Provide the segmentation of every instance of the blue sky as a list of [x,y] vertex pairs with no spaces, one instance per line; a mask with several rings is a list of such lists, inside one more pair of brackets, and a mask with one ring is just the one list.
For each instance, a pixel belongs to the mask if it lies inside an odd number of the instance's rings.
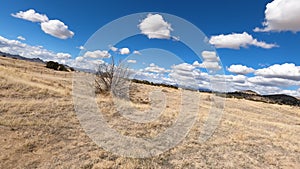
[[[101,44],[97,54],[106,57],[113,55],[121,58],[126,56],[133,68],[141,70],[147,78],[157,79],[167,82],[176,77],[187,76],[186,72],[193,72],[192,77],[204,81],[210,78],[209,70],[204,69],[201,65],[205,60],[194,60],[195,55],[182,41],[181,34],[185,34],[191,30],[183,26],[175,19],[163,14],[170,14],[181,18],[193,24],[207,36],[207,43],[208,47],[204,50],[205,42],[199,42],[199,50],[204,51],[217,51],[215,59],[219,59],[220,64],[225,74],[221,77],[229,82],[229,90],[236,90],[251,89],[263,94],[284,93],[299,96],[300,66],[299,52],[300,36],[299,37],[300,25],[297,20],[297,16],[300,16],[300,2],[296,0],[233,0],[181,1],[167,0],[163,1],[127,0],[91,1],[93,0],[77,1],[39,0],[13,1],[3,0],[1,4],[0,21],[0,51],[23,55],[27,57],[40,57],[45,60],[54,60],[80,67],[80,61],[84,60],[85,52],[94,52],[98,49],[89,49],[91,45],[85,45],[89,38],[100,28],[119,18],[136,13],[143,13],[132,22],[120,26],[113,30],[136,29],[141,34],[123,40],[113,46],[117,48],[115,52],[109,49],[109,44]],[[149,13],[156,16],[149,19],[153,19],[150,23],[167,26],[163,30],[166,36],[151,38],[151,33],[143,33],[142,27],[137,26],[147,19]],[[175,55],[179,55],[180,59],[173,57],[168,52],[156,49],[162,47],[166,50],[171,51]],[[106,38],[117,36],[117,33],[111,32]],[[23,45],[27,50],[21,52],[19,47]],[[156,31],[146,26],[144,30]],[[206,84],[200,84],[200,87],[207,87]],[[102,42],[100,36],[95,39]],[[79,50],[80,46],[84,47],[84,50]],[[193,30],[189,33],[193,37]],[[124,47],[124,53],[120,54]],[[197,45],[198,41],[192,42]],[[167,28],[169,23],[171,29]],[[162,16],[161,20],[157,15]],[[201,55],[200,51],[196,54]],[[186,85],[190,85],[187,81]]]

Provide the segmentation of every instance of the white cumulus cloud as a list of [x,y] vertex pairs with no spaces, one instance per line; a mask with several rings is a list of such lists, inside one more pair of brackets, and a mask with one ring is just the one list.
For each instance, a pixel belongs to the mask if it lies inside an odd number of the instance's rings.
[[14,54],[29,58],[38,58],[42,59],[46,61],[50,60],[59,61],[59,62],[63,60],[62,59],[70,58],[71,56],[70,54],[66,53],[61,53],[63,52],[56,53],[52,51],[46,49],[41,46],[32,46],[25,43],[23,43],[17,40],[10,40],[4,37],[0,36],[0,51],[7,53]]
[[41,23],[41,29],[46,33],[53,36],[61,39],[65,39],[70,38],[74,36],[74,32],[70,31],[66,25],[62,22],[58,20],[49,20],[49,21]]
[[293,63],[285,63],[283,64],[277,64],[267,67],[268,68],[259,69],[255,71],[255,75],[271,78],[280,78],[285,79],[296,80],[300,81],[300,66],[297,66]]
[[57,53],[57,58],[62,59],[67,59],[71,58],[71,55],[67,53]]
[[246,74],[253,73],[255,70],[253,68],[242,65],[231,65],[227,70],[232,73],[245,75]]
[[200,63],[197,61],[196,60],[193,64],[194,66],[207,69],[212,70],[218,70],[222,68],[219,64],[220,63],[216,62],[205,61],[201,63]]
[[250,46],[254,46],[259,47],[266,49],[274,48],[275,47],[279,47],[275,44],[269,44],[265,42],[261,41],[258,41],[258,40],[254,38],[246,32],[242,32],[244,33],[234,33],[226,35],[222,34],[221,35],[213,36],[210,38],[209,43],[213,45],[217,48],[225,48],[236,49],[240,49],[241,47],[246,48]]
[[80,56],[79,56],[75,58],[75,61],[80,62],[84,60],[84,57]]
[[85,58],[110,58],[111,56],[111,55],[108,51],[104,50],[103,51],[99,50],[94,50],[96,51],[88,51],[82,56]]
[[65,39],[70,38],[74,36],[74,32],[73,32],[67,28],[69,27],[66,25],[61,21],[56,19],[57,20],[49,20],[47,16],[44,14],[40,14],[35,12],[35,10],[31,9],[30,9],[26,11],[25,12],[21,11],[15,14],[10,14],[14,17],[30,21],[35,22],[39,22],[41,26],[41,28],[45,33],[50,35],[61,39]]
[[202,68],[205,68],[211,70],[218,70],[222,68],[219,63],[220,59],[217,55],[216,52],[212,51],[203,51],[202,54],[203,61],[204,62],[200,63],[197,61],[194,62],[193,65],[194,66]]
[[248,81],[254,84],[255,84],[263,86],[275,86],[275,87],[290,86],[299,85],[300,83],[297,81],[285,79],[279,78],[268,78],[260,76],[254,76],[256,77],[252,77],[248,78]]
[[33,22],[45,22],[49,20],[47,16],[46,15],[37,13],[34,9],[30,9],[24,12],[25,11],[19,11],[19,12],[15,14],[10,14],[14,17],[26,20]]
[[85,69],[93,71],[97,70],[97,68],[98,68],[100,64],[104,64],[105,62],[101,59],[93,59],[91,60],[82,56],[79,56],[74,59],[76,60],[69,60],[69,65],[73,67],[78,68]]
[[299,20],[300,12],[300,1],[298,0],[274,0],[266,5],[265,16],[265,20],[263,23],[264,28],[255,28],[254,31],[258,32],[279,31],[289,31],[296,32],[300,31],[300,24]]
[[195,67],[193,65],[186,63],[181,63],[183,64],[173,65],[172,68],[173,70],[184,71],[192,71]]
[[219,57],[217,56],[216,52],[212,51],[204,51],[201,53],[204,60],[205,61],[216,62],[220,61]]
[[85,47],[83,46],[78,46],[80,47],[75,47],[81,50],[85,50]]
[[146,18],[143,20],[141,22],[138,26],[141,31],[142,34],[147,35],[148,38],[151,39],[155,38],[160,39],[170,39],[171,37],[171,31],[173,30],[170,23],[166,22],[162,16],[158,14],[148,14]]
[[166,68],[160,67],[159,66],[154,64],[155,63],[151,63],[148,68],[147,66],[144,70],[145,72],[156,73],[161,74],[169,72],[169,70],[164,69]]
[[110,50],[114,51],[112,52],[117,52],[118,50],[119,49],[113,46],[109,46]]
[[205,81],[205,77],[201,76],[202,75],[200,70],[194,69],[197,68],[193,65],[186,63],[180,63],[182,64],[174,65],[170,68],[172,68],[169,74],[170,79],[180,86],[180,87],[184,87],[197,89],[199,88],[199,84],[197,80],[197,78],[202,78],[201,83]]
[[120,50],[119,48],[120,54],[124,55],[129,54],[130,54],[130,52],[129,48],[121,48]]

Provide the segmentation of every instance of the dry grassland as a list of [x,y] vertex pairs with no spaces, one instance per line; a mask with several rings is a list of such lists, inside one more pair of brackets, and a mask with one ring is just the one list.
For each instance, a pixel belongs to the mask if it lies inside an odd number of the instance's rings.
[[[61,72],[48,69],[42,64],[0,57],[0,164],[0,168],[124,168],[251,168],[300,168],[300,108],[291,106],[270,104],[245,100],[231,99],[226,99],[224,114],[218,128],[210,139],[204,143],[199,143],[198,140],[203,124],[207,117],[210,109],[211,94],[200,93],[199,116],[196,123],[185,140],[177,146],[162,154],[151,158],[139,159],[120,157],[104,150],[96,145],[85,133],[81,127],[74,110],[72,95],[72,72]],[[130,121],[120,115],[114,108],[112,98],[108,96],[98,96],[97,101],[99,106],[110,126],[124,135],[139,137],[154,137],[168,128],[175,122],[180,108],[180,92],[176,89],[157,87],[139,84],[134,84],[134,89],[131,94],[132,103],[123,102],[126,104],[131,104],[138,109],[145,110],[149,108],[148,93],[161,88],[166,97],[166,107],[160,117],[155,121],[144,124],[138,124]]]

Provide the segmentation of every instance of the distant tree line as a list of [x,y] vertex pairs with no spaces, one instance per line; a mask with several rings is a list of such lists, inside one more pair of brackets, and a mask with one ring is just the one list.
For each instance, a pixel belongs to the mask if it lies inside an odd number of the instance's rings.
[[160,83],[148,82],[150,81],[144,80],[132,79],[131,81],[136,83],[147,84],[145,85],[159,86],[173,88],[178,89],[178,87],[173,85],[166,84]]

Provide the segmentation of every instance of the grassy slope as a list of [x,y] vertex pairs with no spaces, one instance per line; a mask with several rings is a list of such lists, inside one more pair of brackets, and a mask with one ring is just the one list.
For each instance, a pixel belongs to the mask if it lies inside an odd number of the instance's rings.
[[[74,111],[72,100],[72,73],[55,71],[44,68],[44,65],[40,64],[0,57],[0,164],[0,168],[123,168],[235,168],[300,168],[300,109],[295,107],[262,103],[244,100],[232,99],[226,99],[226,106],[221,123],[213,136],[207,142],[200,144],[197,141],[202,125],[208,114],[210,106],[210,94],[200,93],[201,101],[199,117],[198,121],[186,139],[181,144],[157,157],[146,159],[135,159],[119,157],[100,148],[89,139],[81,128]],[[98,103],[110,125],[123,134],[138,137],[152,137],[168,128],[175,120],[179,110],[180,94],[176,89],[163,88],[167,98],[167,104],[162,116],[156,121],[146,124],[135,124],[123,118],[111,106],[113,101],[108,97],[98,97]],[[132,95],[136,107],[143,110],[149,108],[148,104],[142,104],[138,102],[147,100],[147,92],[160,88],[136,84],[137,90]]]

